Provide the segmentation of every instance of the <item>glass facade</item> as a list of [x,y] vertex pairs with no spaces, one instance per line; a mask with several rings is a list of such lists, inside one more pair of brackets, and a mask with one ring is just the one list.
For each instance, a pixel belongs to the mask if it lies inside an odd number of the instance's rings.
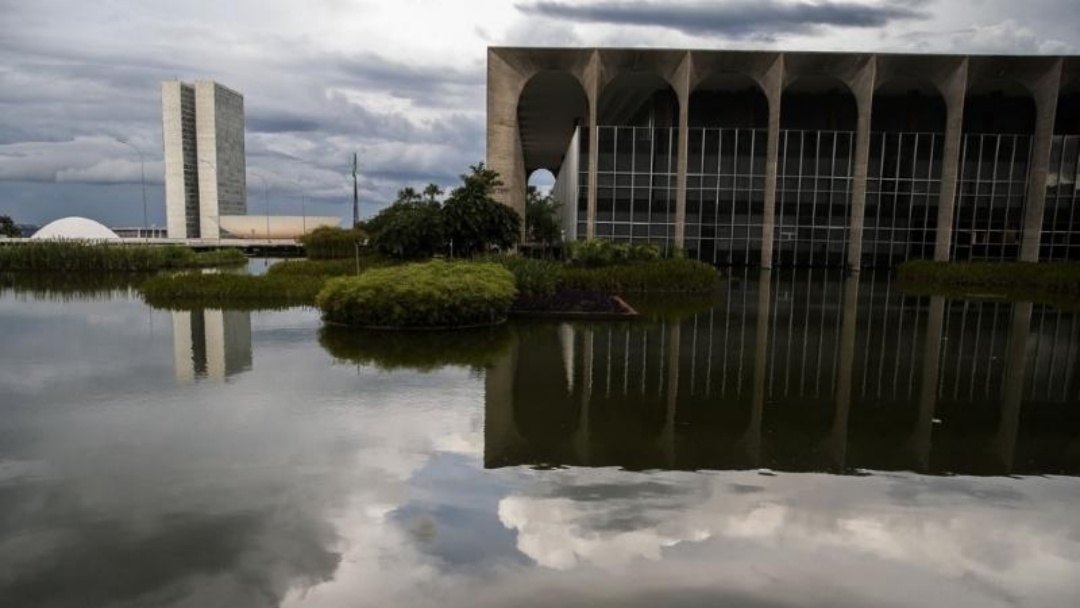
[[890,267],[897,263],[913,259],[932,259],[934,254],[940,186],[943,136],[937,133],[877,132],[871,134],[863,235],[863,265],[869,267]]
[[780,130],[779,144],[774,243],[774,262],[781,265],[818,266],[844,266],[846,259],[853,173],[855,131]]
[[1047,180],[1047,187],[1041,244],[1040,260],[1080,260],[1080,213],[1076,213],[1076,207],[1080,200],[1077,189],[1077,178],[1080,173],[1080,136],[1073,135],[1065,136],[1053,136]]
[[598,160],[595,233],[597,238],[634,243],[653,243],[667,251],[674,243],[678,129],[670,128],[600,126],[598,130]]
[[1029,135],[1007,134],[964,134],[960,161],[951,256],[952,260],[1016,260],[1019,254],[1026,196],[1031,140]]
[[762,220],[767,142],[767,131],[762,129],[697,128],[688,130],[688,156],[685,237],[685,249],[688,256],[719,265],[756,265],[760,263]]

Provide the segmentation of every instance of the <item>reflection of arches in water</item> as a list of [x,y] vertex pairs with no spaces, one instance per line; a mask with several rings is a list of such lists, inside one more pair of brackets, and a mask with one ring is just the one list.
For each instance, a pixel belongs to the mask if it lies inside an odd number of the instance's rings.
[[[732,277],[713,309],[655,326],[611,324],[572,327],[573,340],[560,342],[555,326],[540,341],[526,335],[514,350],[532,361],[506,377],[519,384],[501,406],[513,424],[485,423],[485,440],[502,459],[485,459],[489,466],[544,463],[639,468],[714,469],[770,468],[793,471],[911,470],[930,473],[1010,474],[1080,474],[1080,416],[1070,406],[1080,400],[1080,315],[1000,301],[951,301],[903,294],[880,272],[844,282],[841,271],[771,272],[762,284],[748,276]],[[573,389],[567,389],[566,360],[572,361]]]
[[192,311],[172,311],[175,376],[179,383],[189,383],[200,377],[221,380],[252,368],[252,347],[250,311],[230,311],[197,309]]

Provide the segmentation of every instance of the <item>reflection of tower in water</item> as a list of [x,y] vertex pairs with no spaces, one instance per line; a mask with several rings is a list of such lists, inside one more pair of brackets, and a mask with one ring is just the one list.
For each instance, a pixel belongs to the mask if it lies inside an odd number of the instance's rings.
[[245,311],[195,310],[193,311],[173,311],[174,365],[177,382],[189,383],[198,378],[221,380],[252,368],[252,346],[250,313]]

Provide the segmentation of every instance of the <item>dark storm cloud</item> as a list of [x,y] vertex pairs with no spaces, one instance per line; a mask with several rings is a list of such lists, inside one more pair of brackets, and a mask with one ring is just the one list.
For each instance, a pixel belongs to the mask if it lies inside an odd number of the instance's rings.
[[877,5],[842,0],[818,2],[782,2],[778,0],[738,0],[730,2],[639,2],[624,0],[607,0],[578,4],[555,0],[542,0],[537,2],[517,4],[519,10],[536,15],[579,22],[662,27],[693,35],[720,35],[738,38],[774,38],[776,34],[808,33],[824,26],[865,28],[884,27],[895,20],[928,19],[928,14],[922,10],[925,0],[893,1]]

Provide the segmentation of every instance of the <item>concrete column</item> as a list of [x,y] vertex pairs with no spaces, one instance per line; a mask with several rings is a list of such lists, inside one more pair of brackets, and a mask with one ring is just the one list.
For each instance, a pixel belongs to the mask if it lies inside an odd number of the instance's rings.
[[758,296],[756,322],[755,352],[751,406],[751,420],[744,441],[750,462],[754,467],[761,467],[761,436],[764,405],[766,394],[767,353],[768,349],[772,279],[772,271],[763,267],[759,273],[758,286]]
[[498,172],[503,185],[495,190],[494,196],[496,200],[511,207],[524,217],[526,180],[517,115],[518,99],[527,79],[494,51],[489,50],[487,69],[487,167]]
[[1062,67],[1062,60],[1058,59],[1048,75],[1040,80],[1034,93],[1036,108],[1036,120],[1028,187],[1020,254],[1020,261],[1033,262],[1038,261],[1045,207],[1046,184],[1059,91]]
[[934,414],[936,410],[940,371],[941,350],[945,304],[944,298],[940,296],[931,296],[930,300],[923,352],[919,400],[919,413],[915,431],[908,443],[908,448],[913,454],[920,467],[920,472],[926,472],[930,469],[931,444]]
[[677,93],[680,108],[679,113],[677,164],[674,246],[680,250],[684,249],[686,212],[686,192],[688,161],[688,121],[690,98],[691,59],[689,51],[685,56],[676,75]]
[[1006,360],[1002,408],[997,432],[995,435],[993,448],[1003,474],[1011,474],[1014,465],[1016,440],[1019,430],[1024,381],[1027,361],[1027,348],[1034,305],[1030,302],[1019,302],[1014,305],[1010,338]]
[[666,398],[666,413],[664,430],[662,436],[664,456],[668,468],[674,469],[676,464],[676,445],[675,436],[678,396],[680,359],[681,343],[681,321],[675,320],[667,325],[669,333],[668,347],[666,355],[668,362],[668,368]]
[[586,93],[590,99],[588,133],[589,140],[588,153],[588,177],[586,238],[590,239],[595,238],[595,229],[597,200],[598,146],[598,109],[600,94],[600,84],[601,62],[599,52],[593,52],[588,70],[590,76]]
[[831,456],[837,470],[843,470],[846,460],[846,443],[852,395],[858,308],[859,276],[855,275],[846,277],[844,283],[844,304],[841,328],[839,362],[837,374],[836,407],[829,438]]
[[942,91],[947,110],[946,127],[943,151],[934,257],[934,261],[948,261],[950,257],[956,201],[956,191],[963,132],[963,116],[967,85],[968,59],[965,57]]
[[773,260],[775,221],[776,185],[777,178],[779,139],[784,70],[784,55],[781,54],[767,74],[762,84],[769,104],[769,111],[764,191],[763,198],[762,225],[761,266],[764,270],[772,268]]
[[871,116],[874,87],[876,75],[876,57],[872,57],[855,78],[852,89],[856,99],[858,111],[855,157],[849,229],[848,270],[858,271],[861,266],[861,258],[865,209],[866,187],[869,157]]

